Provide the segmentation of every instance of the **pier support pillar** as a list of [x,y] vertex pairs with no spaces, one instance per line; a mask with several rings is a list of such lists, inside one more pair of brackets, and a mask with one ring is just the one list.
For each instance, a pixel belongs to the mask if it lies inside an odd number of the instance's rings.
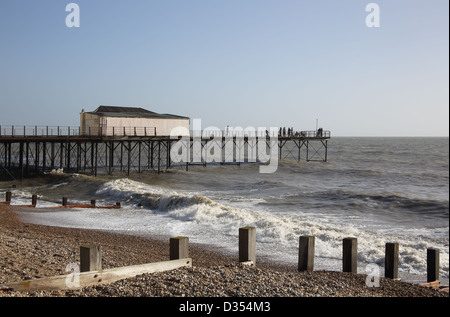
[[428,249],[427,250],[427,282],[439,281],[439,264],[440,260],[439,253],[439,249],[430,248]]
[[307,271],[312,272],[314,269],[314,257],[315,241],[315,237],[313,236],[301,236],[299,239],[299,250],[298,267],[298,271]]
[[252,261],[255,266],[256,264],[256,227],[244,227],[239,229],[239,262],[245,262]]
[[170,260],[175,260],[180,259],[189,258],[189,238],[187,237],[172,237],[174,238],[170,238]]
[[101,246],[92,244],[88,245],[80,246],[80,272],[97,271],[102,270],[102,253]]
[[398,274],[399,252],[399,244],[397,243],[386,243],[385,250],[385,277],[387,278],[394,279],[398,279]]
[[343,239],[343,272],[346,272],[357,273],[357,238],[352,237],[348,237]]

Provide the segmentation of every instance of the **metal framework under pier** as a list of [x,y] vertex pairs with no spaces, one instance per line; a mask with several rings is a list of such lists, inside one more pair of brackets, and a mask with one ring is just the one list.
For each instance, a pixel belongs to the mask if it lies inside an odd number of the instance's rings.
[[[119,174],[128,175],[145,171],[153,171],[159,173],[167,169],[176,168],[188,170],[190,165],[226,164],[236,164],[256,162],[262,162],[254,155],[265,151],[261,147],[268,146],[276,140],[279,160],[308,161],[327,162],[328,140],[330,136],[329,131],[324,131],[319,134],[315,131],[306,131],[294,136],[278,136],[274,139],[267,136],[224,137],[223,135],[197,138],[192,136],[175,138],[171,138],[167,136],[81,136],[69,129],[60,129],[69,133],[62,136],[58,127],[58,135],[43,134],[39,135],[8,135],[4,130],[0,137],[0,180],[8,180],[19,179],[34,176],[56,170],[86,174],[96,176],[100,174],[114,175]],[[181,141],[190,149],[182,155],[189,153],[186,159],[180,161],[172,157],[172,146]]]

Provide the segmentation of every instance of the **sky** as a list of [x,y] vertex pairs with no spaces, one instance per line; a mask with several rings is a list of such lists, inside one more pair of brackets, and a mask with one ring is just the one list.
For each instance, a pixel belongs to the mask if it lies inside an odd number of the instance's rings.
[[[0,0],[0,125],[78,126],[80,110],[92,111],[101,105],[140,107],[160,113],[171,113],[202,120],[202,127],[292,127],[296,130],[314,130],[317,124],[333,136],[449,136],[449,0],[398,0],[394,1],[326,0],[83,0],[76,1],[48,0],[39,1]],[[67,27],[66,18],[75,12],[66,12],[66,5],[72,2],[79,6],[79,27]],[[379,21],[379,27],[369,27],[365,21],[370,14],[373,22]],[[368,3],[376,3],[380,11],[365,11]]]

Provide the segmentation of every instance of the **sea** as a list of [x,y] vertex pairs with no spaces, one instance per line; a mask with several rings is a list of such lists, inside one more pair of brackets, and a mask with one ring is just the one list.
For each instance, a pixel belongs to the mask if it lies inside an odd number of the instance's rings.
[[98,206],[109,206],[121,201],[121,209],[30,209],[22,214],[24,219],[31,223],[65,227],[93,229],[164,239],[176,236],[188,236],[190,243],[228,254],[237,254],[239,227],[256,226],[257,262],[261,260],[296,266],[298,261],[299,236],[310,235],[315,237],[315,270],[342,271],[342,240],[347,237],[357,237],[358,273],[373,274],[374,265],[384,277],[385,243],[399,242],[399,275],[402,280],[419,283],[426,281],[426,254],[428,248],[438,248],[440,253],[440,279],[448,284],[449,270],[449,137],[436,138],[356,137],[333,137],[328,142],[327,162],[298,160],[295,155],[282,157],[275,173],[259,173],[259,163],[245,163],[238,165],[211,164],[206,166],[190,166],[188,172],[183,168],[173,168],[157,173],[148,170],[140,173],[90,176],[55,171],[43,177],[12,182],[0,182],[0,201],[6,191],[13,191],[13,204],[30,204],[32,194],[38,194],[38,207],[60,206],[62,197],[68,197],[69,204],[85,204],[96,198]]

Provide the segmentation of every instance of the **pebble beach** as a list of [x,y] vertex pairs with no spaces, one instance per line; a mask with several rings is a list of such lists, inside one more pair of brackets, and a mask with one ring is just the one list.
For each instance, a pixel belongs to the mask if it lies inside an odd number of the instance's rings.
[[[285,266],[273,263],[259,261],[256,266],[241,266],[237,257],[206,249],[200,245],[190,244],[189,254],[193,262],[193,266],[164,272],[140,275],[108,284],[68,290],[21,292],[4,289],[0,290],[0,297],[448,297],[448,292],[404,282],[381,278],[379,287],[367,287],[365,275],[330,271],[298,272],[296,267]],[[17,217],[17,208],[0,204],[0,286],[15,282],[66,274],[66,266],[70,263],[79,263],[79,249],[81,245],[94,243],[101,245],[103,254],[102,263],[103,269],[169,260],[169,241],[92,230],[52,227],[26,223],[26,219]]]

